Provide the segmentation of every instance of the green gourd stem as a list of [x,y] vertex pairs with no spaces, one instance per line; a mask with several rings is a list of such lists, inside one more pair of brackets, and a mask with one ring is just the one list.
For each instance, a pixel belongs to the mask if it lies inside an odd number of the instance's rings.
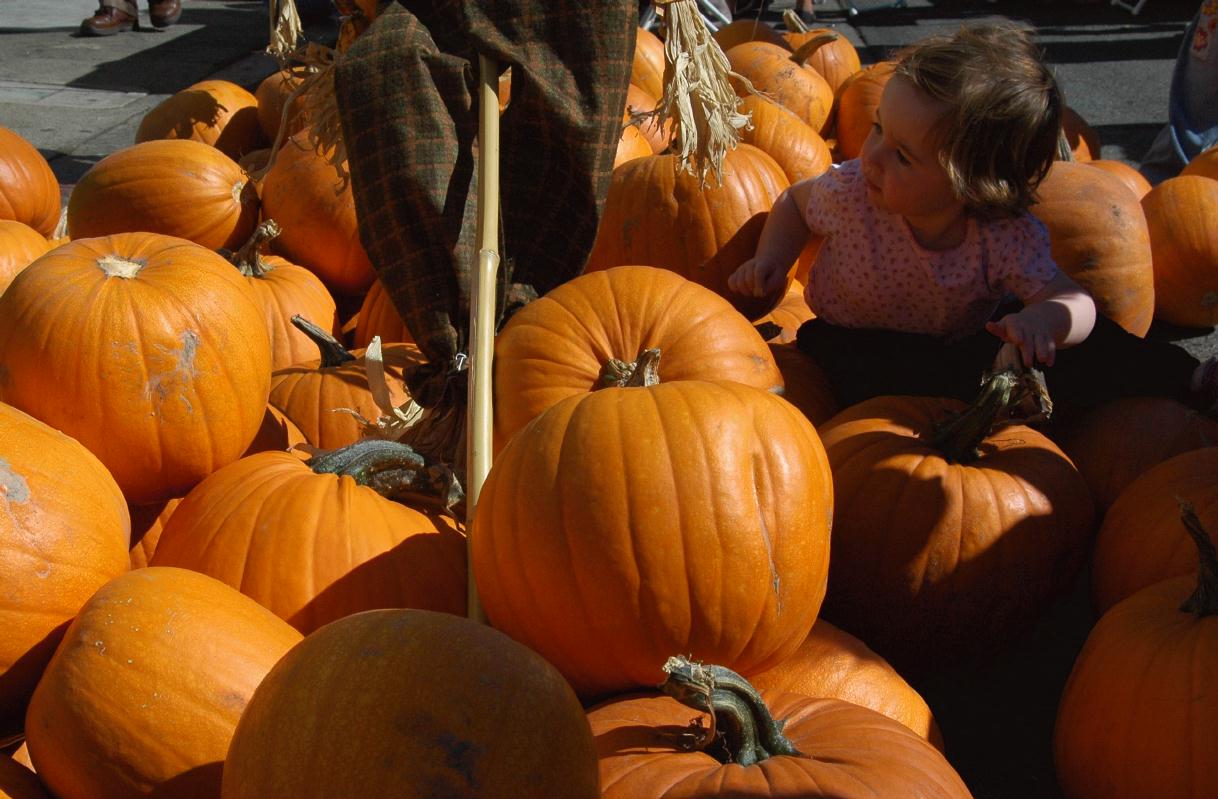
[[463,491],[450,470],[442,464],[429,460],[410,446],[397,441],[377,439],[365,439],[339,449],[315,455],[306,462],[316,474],[332,474],[350,477],[360,485],[368,487],[387,499],[406,501],[416,498],[438,503],[447,509],[464,500]]
[[668,659],[663,668],[667,677],[660,687],[662,691],[687,706],[713,715],[713,730],[721,731],[732,762],[745,767],[777,755],[802,756],[799,751],[783,732],[783,723],[774,719],[760,695],[746,679],[732,670],[720,666],[699,664],[680,655]]
[[281,234],[281,227],[273,220],[268,219],[259,224],[249,239],[230,259],[243,275],[250,277],[261,277],[273,269],[261,258],[260,251],[265,243]]
[[952,463],[971,463],[980,457],[980,444],[995,428],[1000,419],[1008,419],[1017,416],[1013,411],[1018,409],[1031,397],[1041,409],[1040,416],[1047,417],[1052,408],[1038,371],[1018,372],[1013,369],[1007,369],[989,376],[975,400],[965,409],[935,424],[930,437],[930,444]]
[[348,362],[357,360],[356,356],[349,352],[337,339],[314,323],[298,314],[291,316],[291,323],[306,335],[318,346],[321,356],[321,368],[333,368]]
[[1180,607],[1181,611],[1191,613],[1198,618],[1218,615],[1218,553],[1210,536],[1201,523],[1191,503],[1177,497],[1181,512],[1181,519],[1189,535],[1196,545],[1199,555],[1199,566],[1198,583],[1196,589]]
[[650,348],[640,352],[636,361],[627,363],[619,359],[610,359],[604,366],[600,375],[600,387],[649,387],[660,383],[658,371],[661,352],[659,348]]
[[831,31],[827,31],[814,37],[803,44],[794,52],[790,58],[794,62],[802,66],[810,57],[823,46],[840,38],[839,34]]

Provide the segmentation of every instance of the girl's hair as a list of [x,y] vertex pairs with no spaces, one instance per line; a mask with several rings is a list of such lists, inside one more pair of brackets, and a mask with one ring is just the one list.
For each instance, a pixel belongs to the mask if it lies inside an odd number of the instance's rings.
[[952,35],[929,38],[897,52],[894,75],[901,75],[931,97],[950,107],[935,127],[941,161],[956,192],[973,215],[985,218],[1011,217],[1024,212],[1035,200],[1035,190],[1056,157],[1063,103],[1057,83],[1027,31],[1011,23],[965,26]]

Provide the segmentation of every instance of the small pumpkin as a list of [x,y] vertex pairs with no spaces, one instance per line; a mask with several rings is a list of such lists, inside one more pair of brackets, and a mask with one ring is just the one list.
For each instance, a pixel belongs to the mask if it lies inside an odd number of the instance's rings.
[[300,108],[300,99],[293,101],[293,108],[285,121],[284,109],[292,92],[305,80],[301,71],[285,68],[270,74],[260,82],[254,93],[257,104],[257,118],[266,141],[274,142],[283,126],[285,130],[285,136],[290,136],[301,131],[307,125]]
[[665,64],[664,41],[648,30],[639,26],[636,31],[636,42],[633,55],[630,83],[639,87],[656,99],[663,97]]
[[864,143],[876,121],[876,112],[885,86],[894,73],[895,61],[881,61],[862,68],[843,81],[834,93],[834,131],[837,144],[837,153],[841,161],[859,157]]
[[751,41],[764,41],[791,50],[786,38],[770,24],[759,17],[736,19],[713,32],[712,37],[721,49],[725,52],[738,44]]
[[406,342],[413,343],[413,338],[380,281],[375,280],[366,294],[358,312],[352,340],[353,346],[359,348],[367,347],[375,336],[379,336],[383,342]]
[[[654,154],[663,153],[668,147],[672,139],[673,124],[671,119],[666,121],[662,127],[654,118],[638,123],[638,128],[650,144]],[[649,112],[655,109],[658,103],[658,97],[651,94],[637,85],[631,84],[627,90],[626,111],[627,115],[633,115],[637,113]]]
[[[828,41],[818,48],[804,63],[818,71],[824,78],[834,93],[852,75],[861,69],[861,62],[856,49],[849,39],[839,33],[837,37]],[[808,42],[816,39],[827,32],[836,32],[826,28],[809,28],[792,9],[786,9],[782,16],[789,31],[782,35],[791,50],[797,51]]]
[[[833,91],[822,75],[804,62],[813,49],[811,43],[801,48],[801,53],[793,53],[782,46],[762,41],[751,41],[736,45],[726,52],[732,71],[748,80],[756,90],[761,91],[792,112],[818,133],[825,133],[833,102]],[[741,98],[746,97],[749,91],[738,78],[732,77],[732,84]]]
[[1154,187],[1142,200],[1153,258],[1154,308],[1155,318],[1178,325],[1206,328],[1218,323],[1218,228],[1213,221],[1218,218],[1218,181],[1197,175],[1182,175],[1165,180]]
[[18,273],[39,257],[51,249],[51,243],[39,233],[24,223],[6,219],[0,219],[0,294],[2,294]]
[[212,79],[195,83],[173,94],[145,114],[136,132],[135,143],[161,139],[191,139],[214,147],[234,160],[267,144],[258,120],[258,98],[242,86],[226,80]]
[[1063,106],[1062,113],[1062,133],[1071,151],[1072,160],[1077,162],[1084,163],[1101,158],[1101,143],[1097,132],[1079,113],[1069,106]]
[[768,323],[777,328],[778,334],[766,340],[772,344],[777,343],[784,344],[794,342],[800,326],[814,317],[804,297],[804,288],[798,281],[794,281],[781,302],[768,314],[756,322],[759,327]]
[[1195,175],[1218,180],[1218,146],[1211,147],[1197,155],[1181,169],[1179,175]]
[[784,381],[783,397],[797,408],[818,428],[841,410],[837,403],[827,376],[816,361],[802,351],[793,342],[784,344],[770,343],[770,349]]
[[638,127],[629,124],[630,118],[626,114],[623,119],[623,125],[613,163],[614,167],[632,159],[652,155],[653,149],[651,144]]
[[828,145],[820,135],[795,114],[784,107],[758,95],[748,95],[738,105],[738,112],[751,115],[752,127],[742,132],[741,141],[759,148],[775,159],[791,184],[824,173],[832,165],[832,158]]
[[143,505],[128,505],[131,518],[131,543],[129,555],[132,569],[148,566],[155,551],[165,524],[181,501],[178,497],[160,502]]
[[19,134],[0,125],[0,218],[20,222],[49,237],[55,230],[60,218],[61,192],[58,180],[46,159],[31,143]]

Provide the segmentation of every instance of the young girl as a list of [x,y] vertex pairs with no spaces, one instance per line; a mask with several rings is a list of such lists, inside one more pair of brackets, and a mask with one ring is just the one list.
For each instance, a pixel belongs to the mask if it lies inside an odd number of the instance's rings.
[[1097,312],[1092,298],[1052,261],[1046,227],[1029,213],[1036,189],[1055,158],[1063,104],[1056,82],[1026,31],[1010,23],[964,27],[953,35],[926,40],[900,52],[860,157],[815,178],[794,184],[776,200],[753,256],[728,279],[731,289],[758,297],[777,291],[812,233],[824,238],[805,293],[816,318],[801,327],[796,343],[824,368],[843,406],[880,394],[915,394],[973,399],[984,372],[1018,364],[1046,366],[1046,382],[1053,400],[1090,406],[1115,396],[1168,395],[1198,405],[1212,403],[1218,370],[1173,345],[1140,340]]

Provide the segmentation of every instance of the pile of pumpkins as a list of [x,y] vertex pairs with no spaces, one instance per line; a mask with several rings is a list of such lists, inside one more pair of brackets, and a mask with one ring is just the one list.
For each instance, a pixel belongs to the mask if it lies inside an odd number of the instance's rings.
[[[274,73],[253,93],[223,81],[202,81],[149,112],[133,145],[100,160],[64,198],[46,160],[17,134],[0,128],[0,786],[8,797],[535,796],[970,796],[928,706],[910,681],[974,658],[993,659],[1074,585],[1089,562],[1098,621],[1063,692],[1054,744],[1061,787],[1068,798],[1218,795],[1218,696],[1207,683],[1218,662],[1218,563],[1208,531],[1218,530],[1218,421],[1166,399],[1115,400],[1055,433],[1012,424],[948,446],[934,431],[967,408],[954,401],[890,396],[839,409],[823,374],[791,341],[811,313],[801,295],[816,242],[792,266],[784,293],[760,300],[731,294],[725,279],[752,252],[769,206],[784,188],[857,154],[891,65],[862,66],[847,39],[790,21],[791,32],[739,21],[715,33],[734,68],[768,96],[741,94],[755,125],[725,161],[721,182],[702,185],[666,153],[671,130],[625,125],[600,230],[585,273],[517,311],[496,339],[494,461],[470,528],[428,504],[396,500],[382,478],[411,456],[373,434],[385,409],[409,404],[403,377],[424,361],[363,253],[350,189],[309,145],[307,123],[291,103],[300,74]],[[1075,159],[1054,165],[1035,211],[1050,229],[1055,257],[1121,326],[1143,336],[1154,319],[1204,328],[1218,322],[1218,150],[1153,189],[1128,165],[1100,160],[1094,133],[1074,114],[1069,129]],[[625,120],[656,105],[663,69],[662,42],[640,28]],[[467,572],[473,571],[489,626],[468,620]],[[266,147],[283,141],[268,169]]]

